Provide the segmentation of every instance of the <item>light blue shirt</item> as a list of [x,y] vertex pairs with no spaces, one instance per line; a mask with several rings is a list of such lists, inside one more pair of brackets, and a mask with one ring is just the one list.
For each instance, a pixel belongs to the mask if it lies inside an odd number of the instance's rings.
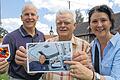
[[[99,62],[100,74],[104,76],[106,80],[120,80],[120,34],[118,33],[116,33],[110,40],[105,48],[103,52],[104,56],[103,54],[103,58],[101,58],[100,54],[99,56]],[[99,51],[99,53],[101,53],[100,50],[100,44],[98,40],[96,38],[94,41],[93,40],[91,44],[92,50],[92,62],[94,66],[94,60],[95,46],[97,44]]]

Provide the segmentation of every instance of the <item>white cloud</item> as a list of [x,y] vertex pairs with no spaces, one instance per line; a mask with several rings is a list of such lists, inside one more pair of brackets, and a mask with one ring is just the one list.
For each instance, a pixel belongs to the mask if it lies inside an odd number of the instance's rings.
[[49,21],[55,21],[55,14],[48,14],[44,16],[45,19]]
[[17,18],[8,18],[6,19],[2,19],[2,27],[8,31],[9,32],[10,32],[16,29],[21,25],[19,24],[22,24],[21,20]]
[[[35,4],[38,9],[43,8],[47,8],[49,10],[54,12],[55,11],[61,8],[69,8],[69,5],[68,1],[70,1],[70,5],[71,7],[70,8],[73,10],[80,8],[81,9],[89,9],[87,8],[92,7],[96,5],[105,4],[110,5],[109,2],[109,0],[28,0],[30,1],[34,4]],[[120,4],[120,0],[115,0],[116,4],[118,1]]]
[[[94,6],[102,4],[106,4],[110,6],[111,8],[113,5],[113,3],[111,2],[108,1],[110,0],[25,0],[25,2],[27,2],[31,1],[38,9],[47,8],[47,9],[49,13],[46,14],[42,17],[45,18],[47,21],[46,22],[55,23],[55,15],[56,11],[57,11],[62,8],[63,10],[63,8],[67,8],[68,10],[69,6],[68,1],[70,1],[70,9],[73,10],[80,9],[83,16],[84,16],[86,22],[87,18],[87,15],[86,10],[87,10],[93,7]],[[18,28],[19,28],[22,23],[20,19],[16,18],[9,18],[7,19],[2,19],[2,27],[10,32]],[[49,34],[50,26],[47,26],[50,24],[48,23],[48,25],[43,23],[37,22],[37,28],[45,34]],[[114,3],[120,5],[120,0],[114,0]],[[55,29],[54,31],[56,31]]]
[[[43,8],[47,8],[49,11],[50,12],[54,13],[52,12],[56,13],[56,11],[63,8],[67,8],[68,10],[69,7],[69,5],[68,1],[70,1],[70,9],[73,10],[79,9],[84,11],[84,12],[81,13],[87,13],[85,11],[89,9],[93,7],[94,6],[102,4],[106,4],[110,6],[111,8],[113,4],[114,3],[110,3],[109,0],[29,0],[35,5],[37,5],[35,6],[39,9]],[[51,16],[50,15],[52,14],[47,14],[49,15],[45,15],[44,18],[45,18],[49,21],[53,21],[54,18]],[[119,0],[115,0],[116,2],[120,2]],[[84,17],[86,17],[86,14],[83,14]]]
[[120,0],[114,0],[114,3],[119,5],[120,7]]
[[[5,29],[9,32],[11,32],[19,28],[22,23],[22,21],[18,18],[8,18],[6,19],[2,19],[2,26],[1,27]],[[49,33],[50,27],[49,29],[48,25],[40,23],[41,22],[37,22],[36,27],[36,28],[45,34],[49,34]]]
[[37,22],[36,27],[37,29],[45,34],[49,34],[50,29],[48,25],[40,23],[41,22]]
[[68,6],[68,2],[63,0],[29,0],[35,5],[37,5],[35,6],[39,9],[43,8],[47,8],[49,11],[56,12],[56,10],[60,9],[61,8],[67,8]]
[[[30,1],[35,5],[37,5],[35,6],[39,9],[44,8],[46,8],[50,11],[48,12],[52,12],[52,13],[57,11],[58,10],[62,8],[67,8],[68,9],[69,8],[69,4],[68,1],[70,1],[70,9],[73,10],[79,9],[83,10],[92,8],[94,6],[98,5],[105,4],[111,7],[113,6],[113,3],[111,2],[108,1],[110,0],[24,0],[26,1]],[[114,0],[115,5],[116,4],[119,4],[120,6],[120,0]]]
[[25,0],[25,2],[29,2],[31,0]]
[[[113,3],[119,5],[120,7],[120,0],[112,0],[115,2],[109,2],[109,0],[23,0],[26,2],[32,2],[38,9],[47,8],[47,9],[49,13],[46,14],[42,17],[45,18],[46,22],[50,22],[47,24],[41,23],[42,22],[37,22],[37,23],[36,27],[45,34],[49,34],[50,27],[49,25],[48,27],[49,23],[51,23],[50,26],[53,23],[52,27],[53,25],[55,25],[55,16],[56,11],[58,11],[60,9],[67,8],[68,10],[69,6],[68,1],[70,1],[70,9],[73,10],[80,9],[82,14],[83,15],[85,20],[84,21],[88,20],[87,19],[87,15],[86,10],[87,10],[93,7],[94,6],[102,4],[106,4],[110,6],[111,8],[113,5]],[[18,18],[9,18],[7,19],[2,19],[2,27],[10,32],[18,28],[19,28],[22,23],[20,19]],[[53,28],[55,29],[55,26],[54,26]],[[55,31],[57,30],[55,30],[53,30]],[[55,33],[56,35],[56,32]]]

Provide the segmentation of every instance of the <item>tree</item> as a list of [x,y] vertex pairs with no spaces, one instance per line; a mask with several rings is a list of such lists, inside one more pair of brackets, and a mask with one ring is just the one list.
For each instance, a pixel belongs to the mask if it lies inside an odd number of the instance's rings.
[[0,36],[2,36],[2,37],[6,35],[8,32],[8,31],[0,27]]
[[77,24],[83,22],[84,18],[83,16],[82,18],[82,12],[81,14],[80,9],[76,9],[78,10],[75,10],[76,16],[76,22]]

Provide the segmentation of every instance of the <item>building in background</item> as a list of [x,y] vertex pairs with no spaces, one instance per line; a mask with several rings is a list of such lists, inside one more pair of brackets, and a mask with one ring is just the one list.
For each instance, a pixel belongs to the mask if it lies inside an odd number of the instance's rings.
[[58,35],[54,35],[54,32],[51,25],[51,28],[49,32],[49,35],[45,35],[45,38],[46,40],[53,37],[57,36]]

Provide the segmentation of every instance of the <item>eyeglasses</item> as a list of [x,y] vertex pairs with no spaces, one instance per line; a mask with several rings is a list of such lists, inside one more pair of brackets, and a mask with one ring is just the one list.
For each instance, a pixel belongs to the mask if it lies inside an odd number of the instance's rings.
[[63,22],[57,22],[57,25],[62,25],[64,22],[64,25],[68,25],[72,23],[70,22],[65,21]]
[[57,26],[58,25],[62,25],[64,22],[64,25],[68,25],[73,23],[73,21],[71,20],[66,20],[64,21],[56,21]]

